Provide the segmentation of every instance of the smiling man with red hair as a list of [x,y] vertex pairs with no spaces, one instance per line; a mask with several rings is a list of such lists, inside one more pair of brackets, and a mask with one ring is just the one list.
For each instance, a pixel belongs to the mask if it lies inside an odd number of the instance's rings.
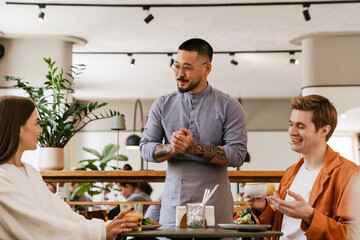
[[279,239],[314,239],[319,240],[324,239],[351,239],[355,231],[354,218],[350,208],[352,189],[351,184],[358,175],[360,170],[357,165],[341,156],[326,144],[335,130],[337,123],[337,112],[334,106],[327,98],[317,95],[310,95],[302,97],[296,97],[291,100],[290,105],[292,111],[289,122],[289,133],[293,151],[300,153],[302,157],[298,162],[287,169],[280,183],[277,197],[272,196],[257,198],[251,198],[245,194],[245,201],[251,206],[251,210],[259,224],[272,224],[272,230],[282,231],[284,235]]

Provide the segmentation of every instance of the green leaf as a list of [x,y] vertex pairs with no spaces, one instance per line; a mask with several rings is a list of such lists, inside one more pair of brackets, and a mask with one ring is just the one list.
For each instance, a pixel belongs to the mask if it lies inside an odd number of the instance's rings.
[[114,155],[117,151],[118,149],[117,145],[113,144],[109,144],[107,145],[106,145],[102,153],[102,157],[104,158],[114,156]]
[[93,163],[99,160],[97,159],[87,159],[79,161],[79,163],[88,162],[89,163]]
[[85,151],[93,154],[99,158],[102,158],[101,154],[95,150],[90,148],[83,147],[84,152]]
[[[127,161],[128,159],[128,157],[124,155],[120,154],[118,155],[119,157],[118,158],[119,161]],[[115,154],[115,156],[111,158],[114,160],[116,160],[117,159],[116,156]]]

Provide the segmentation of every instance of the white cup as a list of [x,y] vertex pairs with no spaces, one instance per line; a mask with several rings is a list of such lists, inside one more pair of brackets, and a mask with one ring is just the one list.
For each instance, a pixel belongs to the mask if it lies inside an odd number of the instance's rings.
[[254,198],[255,197],[262,197],[266,194],[267,190],[267,184],[263,183],[250,183],[245,185],[245,193],[249,196]]

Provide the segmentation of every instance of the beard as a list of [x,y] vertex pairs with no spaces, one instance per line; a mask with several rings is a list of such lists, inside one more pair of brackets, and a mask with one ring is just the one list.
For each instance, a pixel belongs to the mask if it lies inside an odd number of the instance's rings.
[[[199,78],[198,81],[194,82],[191,84],[186,88],[182,88],[179,86],[179,82],[178,85],[178,90],[180,93],[184,93],[194,90],[200,83],[201,82],[201,78]],[[177,80],[187,81],[187,82],[189,81],[182,78],[178,78]]]

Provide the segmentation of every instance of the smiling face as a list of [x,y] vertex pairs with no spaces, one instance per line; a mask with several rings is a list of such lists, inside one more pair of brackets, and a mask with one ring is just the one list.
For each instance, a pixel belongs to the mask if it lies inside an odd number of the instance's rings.
[[30,150],[36,150],[38,141],[38,137],[42,132],[42,130],[39,124],[39,118],[37,110],[35,109],[32,113],[31,115],[24,125],[20,127],[20,134],[19,149],[23,151]]
[[305,111],[301,110],[293,109],[290,118],[288,131],[291,139],[292,147],[291,147],[293,151],[300,153],[304,155],[311,154],[321,148],[320,146],[326,145],[326,136],[330,129],[329,125],[322,127],[317,131],[316,130],[315,125],[312,121],[313,111]]
[[[189,51],[179,50],[175,64],[175,75],[177,82],[178,90],[181,92],[188,92],[192,94],[196,94],[200,92],[207,87],[207,76],[211,70],[211,64],[207,61],[205,57],[198,56],[198,53],[195,51]],[[190,71],[185,70],[190,68]]]

